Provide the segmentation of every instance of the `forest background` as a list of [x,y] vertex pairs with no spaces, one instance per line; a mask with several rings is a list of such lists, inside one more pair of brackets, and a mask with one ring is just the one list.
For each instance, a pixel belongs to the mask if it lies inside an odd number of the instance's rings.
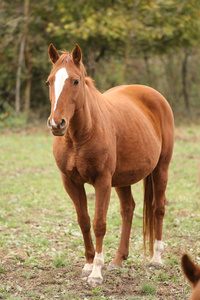
[[48,47],[51,42],[58,49],[71,51],[77,42],[81,48],[83,53],[83,62],[89,75],[95,80],[96,87],[102,92],[113,86],[136,83],[148,85],[156,89],[166,97],[172,107],[176,119],[197,120],[200,114],[200,0],[100,0],[66,0],[19,0],[13,1],[1,0],[0,5],[0,128],[5,126],[24,125],[34,119],[44,119],[49,115],[50,105],[48,97],[48,89],[44,84],[52,67],[48,57]]

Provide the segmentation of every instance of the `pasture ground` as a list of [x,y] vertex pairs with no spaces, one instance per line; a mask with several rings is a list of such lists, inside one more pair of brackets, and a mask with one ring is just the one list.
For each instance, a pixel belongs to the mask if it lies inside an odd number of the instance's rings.
[[[107,220],[107,232],[104,243],[105,266],[103,270],[104,282],[100,287],[94,289],[87,286],[86,282],[80,279],[81,272],[84,262],[84,250],[82,237],[78,226],[75,212],[72,202],[66,194],[62,185],[60,174],[53,159],[52,150],[52,144],[53,136],[43,128],[38,129],[22,130],[14,132],[8,130],[0,132],[0,268],[0,299],[79,299],[85,300],[94,299],[98,300],[105,299],[136,299],[168,299],[189,299],[190,288],[181,271],[180,262],[182,253],[186,252],[200,265],[200,242],[199,238],[200,214],[200,187],[198,181],[198,165],[200,161],[200,125],[195,124],[177,126],[174,153],[169,174],[169,182],[167,192],[167,199],[163,238],[165,245],[165,251],[162,256],[165,264],[164,269],[157,270],[148,268],[149,261],[149,255],[143,256],[142,223],[143,195],[142,182],[132,186],[133,193],[136,203],[136,208],[132,228],[129,256],[122,269],[115,271],[107,271],[106,266],[114,255],[119,243],[121,222],[119,202],[113,188]],[[92,187],[86,186],[88,197],[89,210],[92,219],[94,208],[94,191]]]

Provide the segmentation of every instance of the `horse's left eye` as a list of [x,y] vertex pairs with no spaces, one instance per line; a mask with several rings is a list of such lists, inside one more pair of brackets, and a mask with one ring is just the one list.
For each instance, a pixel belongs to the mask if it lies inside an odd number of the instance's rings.
[[46,83],[46,86],[50,86],[50,82],[48,80]]
[[76,79],[73,84],[76,85],[80,84],[79,83],[78,79],[77,81]]

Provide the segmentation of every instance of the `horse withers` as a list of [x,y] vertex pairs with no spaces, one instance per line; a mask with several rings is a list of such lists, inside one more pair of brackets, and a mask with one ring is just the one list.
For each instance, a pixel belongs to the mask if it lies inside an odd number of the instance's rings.
[[193,300],[200,300],[200,266],[194,264],[187,254],[184,254],[182,257],[182,262],[181,260],[182,268],[184,273],[191,285],[193,290],[192,291],[191,297],[188,299]]
[[[86,261],[81,275],[87,279],[89,285],[94,286],[101,284],[103,280],[101,270],[104,263],[103,248],[103,239],[106,232],[106,217],[110,199],[111,187],[115,187],[120,200],[122,223],[122,228],[119,246],[115,257],[110,263],[108,267],[110,269],[122,266],[122,262],[127,258],[129,249],[129,240],[133,214],[135,203],[131,191],[131,185],[144,179],[144,203],[143,226],[144,246],[147,236],[149,240],[150,251],[152,254],[151,265],[162,266],[161,254],[163,251],[162,230],[166,199],[165,194],[168,178],[168,171],[173,149],[174,139],[174,123],[172,111],[168,103],[160,93],[150,87],[139,85],[124,85],[112,88],[102,94],[96,89],[91,78],[87,77],[82,61],[82,55],[80,47],[76,45],[71,54],[63,51],[61,56],[51,43],[49,47],[49,56],[53,64],[52,70],[48,78],[49,90],[51,105],[51,113],[48,119],[47,124],[54,136],[53,147],[53,154],[61,174],[64,187],[74,203],[84,240]],[[95,209],[93,227],[96,240],[96,247],[94,248],[91,236],[91,227],[87,204],[87,199],[84,187],[85,182],[93,185],[95,190]]]

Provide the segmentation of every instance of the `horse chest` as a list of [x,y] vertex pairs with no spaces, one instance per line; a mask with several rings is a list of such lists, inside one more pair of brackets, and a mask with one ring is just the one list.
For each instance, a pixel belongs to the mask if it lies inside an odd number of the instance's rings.
[[86,182],[92,184],[94,183],[97,173],[96,169],[92,167],[89,168],[87,165],[86,160],[80,158],[76,158],[76,160],[73,160],[73,164],[72,161],[67,163],[65,170],[66,175],[69,177],[75,182],[79,184],[82,184]]
[[86,182],[93,184],[95,180],[96,176],[97,173],[95,168],[90,164],[88,166],[88,157],[84,155],[80,150],[80,152],[72,148],[65,149],[63,152],[63,148],[59,148],[61,149],[54,150],[54,157],[56,161],[58,167],[61,172],[65,174],[75,182],[78,184],[82,184]]

